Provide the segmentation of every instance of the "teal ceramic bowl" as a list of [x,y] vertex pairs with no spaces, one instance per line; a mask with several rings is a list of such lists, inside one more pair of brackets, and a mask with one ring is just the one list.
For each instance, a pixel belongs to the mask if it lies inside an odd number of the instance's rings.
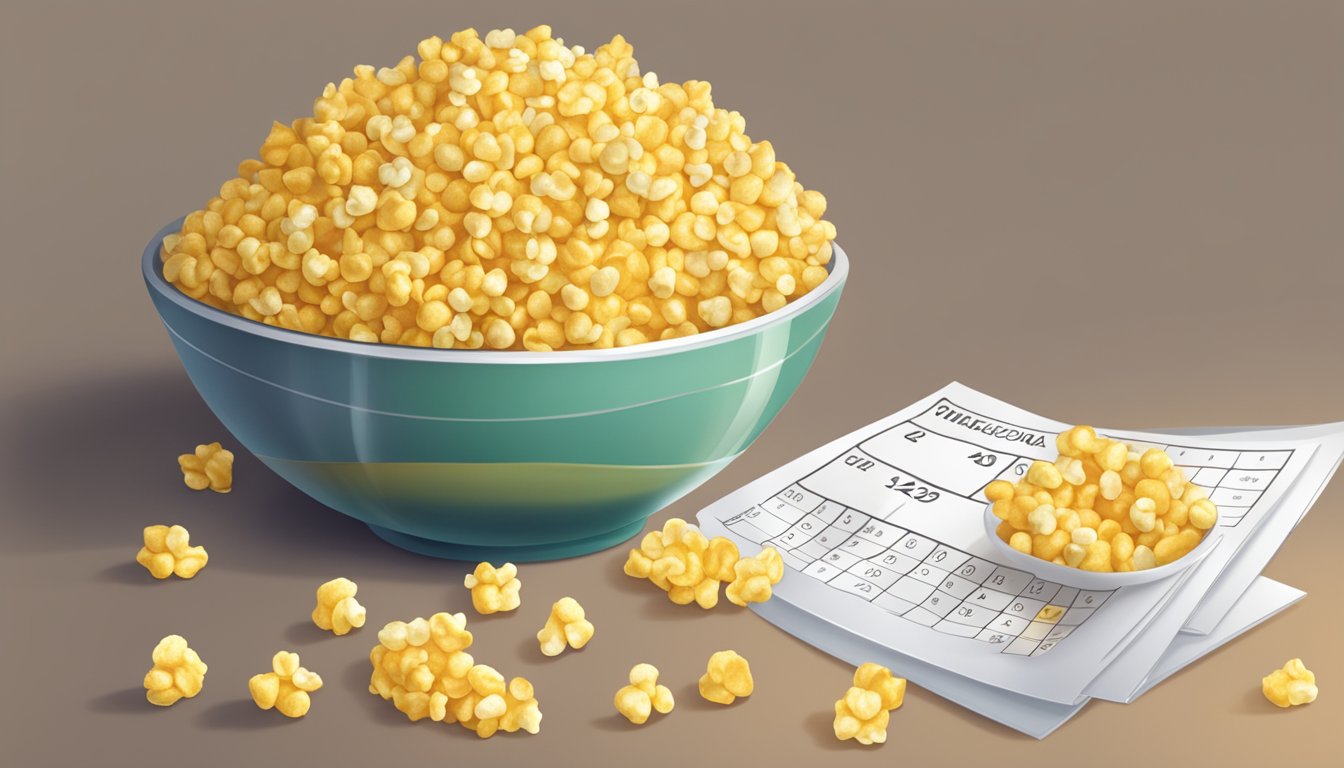
[[814,360],[847,278],[847,256],[836,247],[829,278],[805,297],[768,316],[701,335],[616,349],[543,353],[451,350],[360,343],[279,329],[216,309],[183,294],[162,278],[158,254],[162,238],[180,227],[180,219],[157,233],[144,251],[141,268],[148,291],[194,386],[236,440],[285,480],[321,503],[364,522],[382,539],[421,554],[467,560],[543,560],[579,555],[615,545],[640,532],[647,517],[706,481],[748,448],[795,391]]

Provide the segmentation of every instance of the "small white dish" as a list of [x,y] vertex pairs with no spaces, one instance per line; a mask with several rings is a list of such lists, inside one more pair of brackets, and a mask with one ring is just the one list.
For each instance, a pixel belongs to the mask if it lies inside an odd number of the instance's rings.
[[991,544],[1008,563],[1027,571],[1044,580],[1081,588],[1102,590],[1136,585],[1160,580],[1177,574],[1197,564],[1215,548],[1222,539],[1222,534],[1215,528],[1207,533],[1195,549],[1173,562],[1150,569],[1130,572],[1101,572],[1087,571],[1047,561],[1015,550],[999,537],[995,531],[1001,520],[993,514],[992,504],[987,504],[984,511],[984,526],[986,535]]

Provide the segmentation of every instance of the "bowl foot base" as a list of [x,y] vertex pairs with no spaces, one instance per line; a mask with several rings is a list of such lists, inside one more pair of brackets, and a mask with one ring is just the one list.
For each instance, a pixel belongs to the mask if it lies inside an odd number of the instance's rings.
[[374,525],[367,526],[379,538],[399,548],[430,557],[474,562],[489,561],[530,562],[552,560],[580,556],[612,547],[630,539],[642,532],[646,520],[641,520],[600,535],[580,539],[525,546],[504,546],[470,545],[422,538]]

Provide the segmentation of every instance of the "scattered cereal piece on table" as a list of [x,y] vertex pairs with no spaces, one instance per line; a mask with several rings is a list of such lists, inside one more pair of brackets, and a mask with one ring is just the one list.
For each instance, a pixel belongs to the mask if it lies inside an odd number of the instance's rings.
[[478,664],[466,650],[474,641],[463,613],[449,614],[441,611],[427,619],[417,618],[410,622],[390,621],[378,634],[379,643],[370,653],[372,672],[369,691],[393,702],[395,707],[413,721],[428,718],[438,722],[459,723],[485,739],[498,731],[538,733],[542,717],[532,684],[520,676],[508,681],[492,667]]
[[833,727],[836,738],[842,740],[853,739],[864,745],[885,743],[889,713],[902,705],[906,687],[906,680],[894,676],[888,668],[870,662],[862,665],[855,670],[853,684],[842,698],[835,703],[835,716]]
[[255,675],[248,682],[249,691],[256,705],[263,710],[275,709],[287,717],[298,718],[307,714],[311,706],[311,694],[322,687],[323,682],[320,676],[300,666],[299,654],[287,651],[280,651],[272,658],[272,671]]
[[699,679],[698,685],[701,696],[711,702],[727,705],[732,703],[739,697],[749,696],[754,690],[754,681],[747,660],[731,649],[714,653],[709,660],[706,673]]
[[573,598],[567,596],[554,603],[545,625],[537,634],[541,652],[547,656],[557,656],[567,648],[581,649],[590,641],[596,631],[593,624],[586,619],[585,612],[581,605]]
[[207,666],[196,652],[188,646],[187,640],[178,635],[168,635],[159,642],[152,653],[153,666],[144,678],[143,685],[147,692],[146,697],[150,703],[160,706],[169,706],[181,699],[195,697],[202,689]]
[[179,525],[152,525],[143,529],[143,545],[136,556],[136,561],[148,570],[155,579],[164,579],[174,574],[183,579],[192,579],[208,562],[208,554],[202,546],[190,546],[188,530]]
[[514,610],[520,606],[520,596],[521,582],[517,577],[517,567],[511,563],[505,563],[497,569],[487,562],[477,564],[474,572],[465,576],[464,584],[471,592],[472,603],[476,611],[481,614],[489,614]]
[[353,629],[362,627],[366,620],[366,610],[355,597],[358,587],[356,583],[344,578],[336,578],[317,587],[316,596],[317,603],[312,613],[312,620],[318,628],[331,631],[338,636],[345,635]]
[[773,547],[766,546],[754,557],[740,559],[734,566],[735,577],[725,590],[725,595],[734,605],[744,606],[749,603],[764,602],[772,596],[772,586],[779,583],[784,573],[784,565],[781,554]]
[[207,445],[198,445],[193,453],[179,455],[178,460],[185,484],[190,488],[198,491],[208,489],[221,493],[228,493],[232,488],[234,454],[224,449],[218,441]]
[[739,560],[737,546],[725,537],[707,538],[695,525],[678,518],[669,518],[660,531],[653,531],[645,535],[639,546],[630,551],[623,571],[634,578],[647,579],[666,592],[672,602],[683,605],[693,602],[707,610],[718,604],[720,583],[734,579],[734,568]]
[[1262,690],[1266,698],[1278,707],[1284,708],[1310,703],[1316,700],[1318,693],[1315,675],[1305,667],[1301,659],[1295,658],[1285,663],[1283,667],[1274,671],[1262,679]]
[[667,715],[674,707],[674,699],[670,689],[658,683],[659,670],[651,664],[641,663],[631,668],[629,675],[629,684],[619,689],[614,698],[614,707],[633,724],[642,725],[647,721],[652,711]]

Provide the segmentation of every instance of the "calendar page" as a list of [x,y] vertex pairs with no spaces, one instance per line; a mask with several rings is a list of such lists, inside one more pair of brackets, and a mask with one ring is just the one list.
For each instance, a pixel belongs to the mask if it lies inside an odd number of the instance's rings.
[[[1089,681],[1139,637],[1191,572],[1148,584],[1110,590],[1083,589],[1001,563],[983,529],[984,487],[995,479],[1019,479],[1033,460],[1055,458],[1054,434],[1068,427],[954,383],[911,406],[811,452],[714,503],[699,514],[699,522],[709,535],[728,535],[748,554],[770,544],[780,551],[788,567],[775,595],[837,627],[971,680],[1064,705],[1083,701]],[[1315,449],[1313,441],[1249,440],[1242,444],[1140,432],[1102,431],[1134,445],[1164,447],[1219,506],[1218,543],[1205,560],[1212,573],[1220,572],[1297,477]]]
[[1137,640],[1091,682],[1086,692],[1089,696],[1120,702],[1131,702],[1150,687],[1151,673],[1182,633],[1208,635],[1229,613],[1321,494],[1344,456],[1344,424],[1335,423],[1309,427],[1279,428],[1210,434],[1205,438],[1232,445],[1244,445],[1247,441],[1284,440],[1308,438],[1316,442],[1310,460],[1251,535],[1235,550],[1218,551],[1197,566],[1178,594]]

